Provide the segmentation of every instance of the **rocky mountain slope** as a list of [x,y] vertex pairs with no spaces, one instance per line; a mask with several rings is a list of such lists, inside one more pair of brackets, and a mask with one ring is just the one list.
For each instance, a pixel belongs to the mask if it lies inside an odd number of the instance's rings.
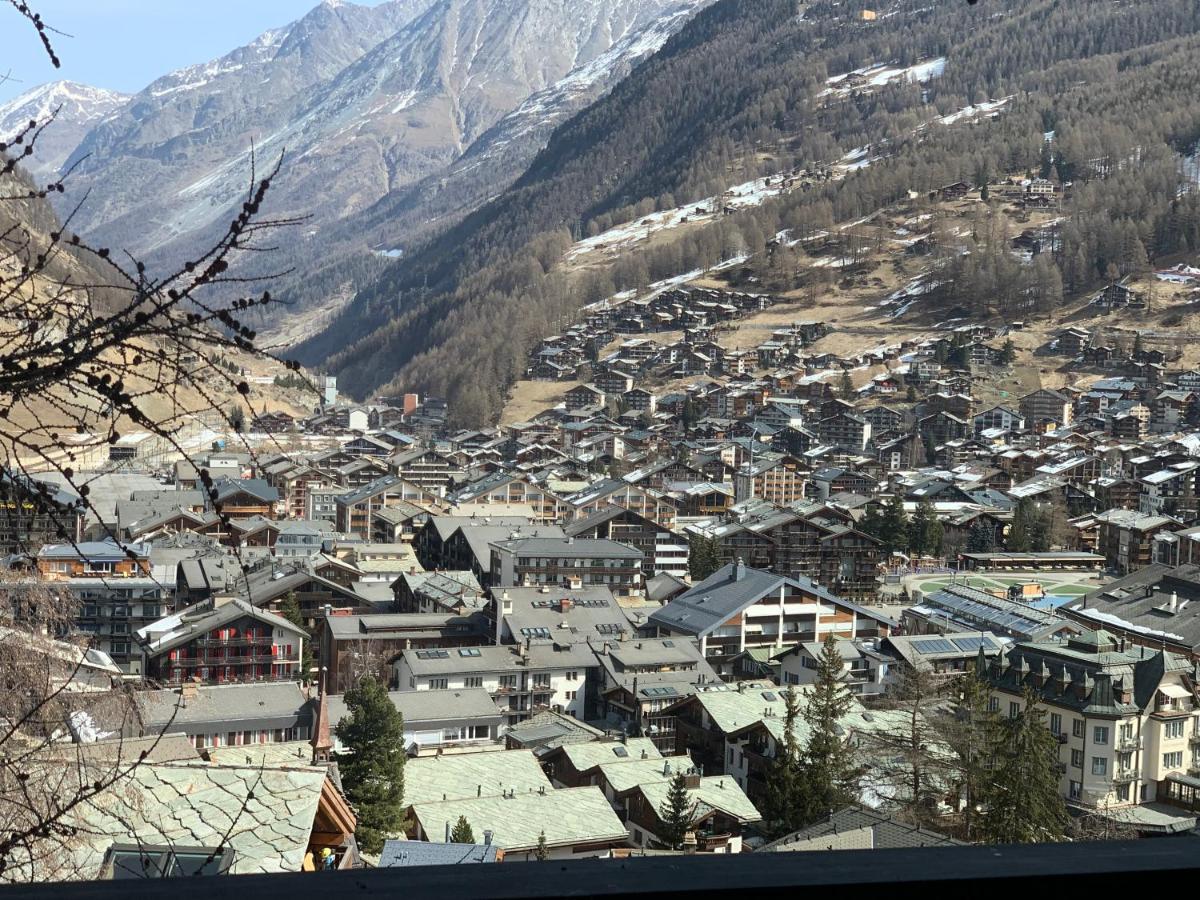
[[[252,150],[264,162],[285,153],[286,165],[270,200],[274,213],[309,215],[306,238],[323,240],[325,228],[452,164],[478,139],[535,93],[553,89],[562,78],[603,60],[587,85],[581,78],[575,105],[566,100],[568,88],[547,108],[547,121],[554,122],[551,106],[575,111],[605,85],[604,72],[616,71],[636,48],[635,35],[664,12],[703,5],[699,0],[394,0],[376,7],[326,2],[298,21],[216,61],[176,72],[150,85],[80,143],[74,158],[86,157],[74,179],[76,189],[92,190],[92,200],[78,221],[81,230],[151,257],[175,255],[199,244],[242,199],[249,177]],[[546,132],[527,128],[531,143]]]
[[[1130,183],[1076,193],[1084,210],[1064,232],[1064,256],[1047,272],[1078,291],[1145,254],[1152,242],[1166,249],[1179,233],[1162,207],[1177,195],[1178,154],[1193,149],[1200,135],[1200,109],[1189,87],[1189,49],[1200,37],[1200,13],[1165,0],[1122,5],[1092,0],[1067,8],[1052,0],[1013,0],[994,10],[947,1],[893,0],[875,20],[861,18],[861,3],[720,0],[697,16],[609,93],[558,129],[521,178],[487,205],[405,253],[356,296],[324,332],[298,348],[303,360],[328,367],[352,394],[414,390],[448,398],[460,422],[473,424],[493,419],[537,338],[562,328],[579,306],[735,258],[766,258],[779,233],[824,234],[827,222],[865,222],[881,206],[955,182],[977,183],[997,171],[1055,172],[1060,179],[1129,177]],[[605,243],[615,227],[661,219],[684,224],[696,216],[710,224],[675,241],[655,240],[643,250],[596,259],[587,272],[577,272],[581,236]],[[996,263],[977,283],[1019,284],[1007,275],[1004,241],[993,240],[993,253],[968,253],[966,261]],[[752,204],[724,192],[735,184],[747,187]],[[784,190],[793,179],[806,190]]]
[[27,126],[29,121],[47,122],[52,115],[56,115],[53,125],[45,130],[37,140],[32,158],[25,161],[24,168],[40,182],[57,172],[90,131],[125,105],[130,96],[116,92],[68,81],[58,81],[39,86],[0,106],[0,141],[8,140]]

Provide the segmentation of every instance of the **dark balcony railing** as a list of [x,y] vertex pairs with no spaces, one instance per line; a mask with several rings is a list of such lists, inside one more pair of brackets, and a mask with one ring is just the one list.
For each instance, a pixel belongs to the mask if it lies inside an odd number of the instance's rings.
[[1123,752],[1133,752],[1141,747],[1141,736],[1130,736],[1128,737],[1118,737],[1116,744],[1116,750]]

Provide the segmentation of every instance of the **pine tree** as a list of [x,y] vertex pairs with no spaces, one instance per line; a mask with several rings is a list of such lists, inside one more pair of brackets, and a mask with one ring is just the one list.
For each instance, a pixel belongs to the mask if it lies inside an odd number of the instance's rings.
[[802,714],[809,733],[804,753],[802,818],[806,824],[816,821],[854,801],[856,776],[850,745],[842,735],[840,722],[852,709],[854,701],[842,678],[844,662],[834,637],[829,634],[825,640],[816,671],[816,681],[807,694]]
[[924,499],[920,503],[909,525],[909,547],[913,553],[936,555],[941,551],[943,535],[943,527],[930,500]]
[[840,378],[838,391],[841,398],[845,400],[852,401],[857,397],[851,377],[848,370],[843,370]]
[[540,831],[535,851],[535,859],[538,861],[547,861],[549,858],[549,850],[544,829]]
[[903,506],[903,502],[898,493],[893,493],[884,508],[881,524],[881,530],[878,536],[886,552],[897,551],[906,551],[909,545],[908,518]]
[[451,832],[450,839],[451,843],[464,844],[475,844],[475,839],[472,827],[464,815],[460,815]]
[[683,771],[678,771],[670,782],[667,795],[657,813],[662,824],[658,836],[670,849],[678,850],[682,848],[686,832],[692,828],[696,806],[689,794],[687,787],[687,777]]
[[693,533],[689,538],[689,573],[693,582],[701,581],[721,567],[716,539]]
[[783,694],[785,707],[784,726],[784,741],[771,764],[766,777],[765,795],[762,810],[764,827],[769,837],[778,838],[804,827],[807,823],[803,813],[805,799],[804,770],[803,754],[797,738],[797,729],[801,714],[801,699],[792,686]]
[[303,631],[305,636],[302,649],[301,666],[301,672],[302,680],[307,680],[315,667],[315,660],[313,652],[314,637],[305,622],[299,602],[294,592],[290,592],[284,597],[280,610],[283,617],[292,624]]
[[246,425],[246,418],[244,410],[239,404],[231,407],[228,413],[228,421],[230,426],[236,433],[240,433],[244,432]]
[[385,687],[369,674],[343,696],[348,714],[336,725],[336,734],[346,751],[337,756],[341,778],[347,797],[358,813],[357,839],[361,847],[369,853],[379,853],[386,839],[401,831],[404,825],[403,806],[405,749],[402,717],[390,699]]
[[993,526],[987,520],[981,519],[972,525],[968,535],[966,548],[967,552],[992,552],[995,548],[995,534]]
[[1052,842],[1064,839],[1068,823],[1068,816],[1064,800],[1060,794],[1058,764],[1059,742],[1046,725],[1046,711],[1038,706],[1038,695],[1030,688],[1024,694],[1024,706],[1016,716],[1001,723],[989,782],[984,792],[984,812],[981,823],[981,835],[986,842],[998,844]]
[[1013,519],[1006,538],[1005,545],[1007,550],[1011,552],[1029,552],[1032,544],[1031,534],[1035,512],[1032,501],[1027,498],[1019,500],[1014,510]]
[[997,359],[1000,364],[1006,366],[1012,365],[1016,358],[1016,354],[1015,347],[1011,339],[1007,339],[1003,345],[998,355]]
[[977,658],[958,681],[956,715],[951,719],[939,720],[946,741],[955,757],[956,778],[963,803],[963,835],[968,841],[976,838],[978,809],[982,804],[990,779],[990,767],[996,752],[996,744],[999,734],[999,723],[997,714],[989,708],[989,695],[986,678],[987,660],[981,648]]

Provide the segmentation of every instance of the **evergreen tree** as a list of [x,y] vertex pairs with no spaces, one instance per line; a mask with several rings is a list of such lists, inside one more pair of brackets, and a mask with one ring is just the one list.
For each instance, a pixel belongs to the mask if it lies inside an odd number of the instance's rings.
[[535,850],[535,859],[538,861],[547,861],[549,858],[549,850],[544,829],[542,829],[539,834],[538,841]]
[[658,837],[671,849],[678,850],[682,848],[686,832],[691,829],[695,814],[696,806],[689,795],[686,783],[687,779],[684,772],[678,771],[670,782],[667,795],[657,812],[662,823]]
[[969,841],[977,838],[978,812],[985,798],[990,780],[990,768],[996,752],[999,733],[998,715],[989,708],[989,693],[986,679],[987,661],[981,647],[977,658],[958,681],[956,715],[951,719],[939,720],[943,727],[943,736],[955,757],[956,778],[963,803],[963,836]]
[[966,549],[969,552],[992,552],[995,548],[995,534],[994,529],[990,522],[980,519],[971,528],[968,534]]
[[721,566],[716,539],[697,534],[690,534],[689,539],[689,573],[693,582],[698,582],[708,577]]
[[1032,545],[1032,534],[1036,512],[1033,502],[1027,498],[1021,498],[1014,509],[1013,519],[1006,537],[1005,545],[1007,550],[1011,552],[1030,552]]
[[307,681],[316,665],[313,651],[314,637],[305,622],[298,599],[293,591],[284,596],[280,611],[283,617],[292,624],[302,630],[305,636],[302,649],[301,664],[301,679]]
[[403,807],[405,749],[402,717],[389,698],[386,688],[369,674],[343,696],[347,714],[336,726],[336,734],[346,751],[337,756],[341,778],[347,798],[356,809],[358,817],[357,839],[360,846],[369,853],[379,853],[386,839],[400,832],[404,826]]
[[1016,354],[1015,347],[1011,339],[1007,339],[1002,346],[997,358],[999,364],[1006,366],[1012,365],[1016,358]]
[[885,552],[900,551],[907,551],[909,543],[908,517],[899,493],[893,493],[889,498],[884,508],[880,525],[880,531],[876,536],[881,540],[882,548]]
[[1068,820],[1065,803],[1059,792],[1058,754],[1059,742],[1046,725],[1046,711],[1038,706],[1038,695],[1031,689],[1027,689],[1024,696],[1024,706],[1016,716],[1001,722],[989,782],[984,792],[984,812],[981,823],[981,836],[989,843],[1026,843],[1059,841],[1065,838]]
[[944,530],[931,501],[925,499],[920,502],[908,528],[909,536],[909,547],[914,554],[923,554],[936,555],[941,552]]
[[798,830],[808,824],[804,814],[805,800],[804,757],[796,734],[801,715],[801,700],[794,687],[790,686],[783,695],[785,707],[783,746],[779,749],[767,772],[764,801],[762,810],[764,827],[769,837],[774,839]]
[[852,709],[854,701],[842,678],[844,663],[835,638],[828,634],[819,657],[815,683],[807,693],[802,715],[808,729],[808,740],[804,750],[802,819],[805,824],[814,822],[854,801],[856,774],[850,746],[842,735],[840,722]]
[[464,815],[460,815],[451,832],[450,839],[451,843],[464,844],[475,844],[475,839],[472,827]]
[[839,382],[838,394],[841,398],[848,401],[853,401],[857,396],[852,379],[848,370],[843,370]]
[[246,418],[244,410],[239,404],[231,407],[228,413],[228,421],[231,428],[237,433],[244,433],[246,426]]

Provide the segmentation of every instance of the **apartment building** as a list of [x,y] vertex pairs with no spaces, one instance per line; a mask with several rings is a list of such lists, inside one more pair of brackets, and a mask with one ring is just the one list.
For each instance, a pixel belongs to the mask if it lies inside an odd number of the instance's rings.
[[1112,816],[1143,831],[1181,831],[1195,827],[1195,815],[1182,813],[1173,820],[1158,808],[1155,815],[1133,809],[1145,804],[1170,801],[1178,786],[1193,784],[1200,769],[1200,731],[1198,727],[1196,686],[1200,678],[1196,666],[1181,655],[1129,644],[1106,630],[1093,630],[1064,642],[1021,642],[986,666],[990,708],[1004,716],[1018,716],[1026,689],[1033,689],[1047,715],[1048,728],[1059,738],[1060,791],[1070,804],[1102,816]]
[[547,585],[587,586],[605,586],[620,596],[638,594],[643,590],[641,551],[617,542],[603,539],[577,539],[568,536],[564,538],[518,538],[492,543],[489,585],[494,588],[501,587]]
[[136,636],[142,655],[142,670],[146,679],[163,684],[178,684],[188,681],[210,684],[298,680],[305,674],[301,672],[302,649],[308,633],[287,620],[236,597],[217,597],[181,612],[167,616],[138,630]]
[[595,654],[586,646],[554,643],[530,643],[514,646],[486,646],[401,651],[393,664],[394,683],[399,690],[457,690],[482,687],[488,691],[506,717],[506,724],[512,725],[543,709],[552,709],[584,719],[595,702],[589,695],[589,684],[594,692],[596,681],[594,670],[597,665]]
[[846,638],[887,636],[897,623],[885,615],[838,597],[808,579],[788,577],[749,567],[739,560],[723,567],[649,616],[649,625],[656,627],[661,636],[679,635],[698,638],[702,652],[709,658],[741,653],[754,648],[777,648],[810,641],[822,642],[828,634]]

